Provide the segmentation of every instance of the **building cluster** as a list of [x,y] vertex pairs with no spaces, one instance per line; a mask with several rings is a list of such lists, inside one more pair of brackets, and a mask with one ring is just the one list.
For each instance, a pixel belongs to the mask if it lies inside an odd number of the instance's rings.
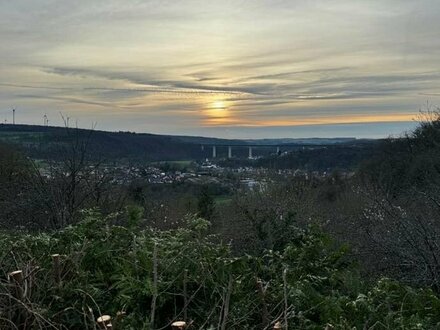
[[[324,179],[331,176],[329,172],[308,171],[300,169],[287,169],[273,170],[271,169],[247,166],[235,168],[223,167],[206,161],[199,164],[195,164],[188,169],[177,170],[173,169],[165,170],[163,166],[146,165],[146,166],[139,165],[109,164],[102,164],[98,168],[91,166],[87,168],[83,169],[82,173],[92,175],[97,179],[101,179],[106,178],[110,183],[123,185],[138,180],[146,183],[155,184],[168,184],[185,183],[201,184],[235,182],[239,184],[242,189],[263,191],[271,181],[283,180],[292,177],[303,178],[307,180],[312,179]],[[56,172],[58,176],[61,172],[61,164],[59,169],[54,171],[54,166],[40,166],[40,173],[47,178],[51,178]],[[340,177],[348,177],[353,174],[349,172],[339,173]],[[64,173],[65,177],[70,174]]]

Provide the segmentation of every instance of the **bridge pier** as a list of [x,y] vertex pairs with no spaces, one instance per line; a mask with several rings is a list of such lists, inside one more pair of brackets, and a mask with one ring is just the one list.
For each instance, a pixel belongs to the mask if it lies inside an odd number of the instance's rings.
[[280,148],[281,147],[277,146],[276,153],[279,154],[280,152]]
[[232,158],[232,147],[230,146],[228,146],[228,158]]
[[212,149],[212,158],[216,158],[217,154],[216,150],[216,146],[213,146]]
[[253,156],[252,151],[252,147],[249,147],[249,157],[247,158],[251,159]]

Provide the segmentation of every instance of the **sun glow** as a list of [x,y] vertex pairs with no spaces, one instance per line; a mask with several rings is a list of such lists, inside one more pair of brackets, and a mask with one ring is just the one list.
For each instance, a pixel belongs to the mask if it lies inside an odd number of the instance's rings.
[[215,109],[220,110],[224,110],[226,107],[225,103],[221,100],[217,100],[212,103],[212,108]]
[[225,101],[221,100],[213,100],[209,105],[206,112],[207,114],[210,118],[223,119],[227,118],[229,115],[228,107]]

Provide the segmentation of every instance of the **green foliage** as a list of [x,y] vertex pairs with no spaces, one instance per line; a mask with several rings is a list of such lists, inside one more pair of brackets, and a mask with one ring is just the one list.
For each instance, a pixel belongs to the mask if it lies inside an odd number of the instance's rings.
[[215,209],[215,202],[213,197],[210,193],[207,187],[203,186],[198,198],[198,213],[200,217],[210,220],[212,217],[214,213]]
[[137,226],[140,222],[144,213],[144,209],[141,207],[134,205],[129,205],[131,206],[127,206],[127,226],[131,228]]
[[[252,329],[265,328],[266,322],[283,321],[285,312],[290,328],[321,329],[329,323],[336,329],[368,328],[381,329],[421,329],[434,328],[440,325],[440,300],[432,291],[407,287],[385,278],[370,287],[361,281],[356,271],[348,261],[345,247],[338,247],[325,235],[316,228],[294,231],[288,244],[281,250],[267,250],[261,255],[235,257],[228,246],[217,242],[217,237],[206,235],[209,223],[205,220],[188,216],[186,228],[169,231],[160,231],[149,228],[141,229],[136,224],[141,210],[129,209],[130,227],[112,226],[113,218],[102,216],[94,210],[85,212],[80,223],[55,233],[34,235],[6,233],[0,234],[0,257],[3,273],[21,269],[25,270],[27,291],[23,309],[9,298],[14,294],[5,280],[0,283],[0,324],[2,329],[9,329],[10,321],[25,329],[44,328],[93,329],[95,318],[101,314],[116,315],[118,311],[126,311],[126,317],[118,321],[118,329],[146,329],[167,327],[173,320],[186,318],[193,320],[196,328],[216,327],[224,322],[227,329]],[[61,254],[61,284],[57,283],[50,255],[56,253]],[[155,320],[153,326],[151,318],[153,297],[157,297],[154,314]],[[225,305],[229,295],[228,313],[225,318]],[[263,289],[263,295],[257,291],[257,282]],[[263,316],[262,310],[267,310],[267,320]]]

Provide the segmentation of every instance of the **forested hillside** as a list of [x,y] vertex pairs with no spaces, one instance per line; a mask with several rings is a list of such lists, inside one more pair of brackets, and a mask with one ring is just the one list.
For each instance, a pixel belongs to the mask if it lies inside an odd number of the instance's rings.
[[200,158],[200,145],[182,142],[177,137],[149,134],[139,134],[128,132],[110,132],[95,130],[76,129],[76,128],[69,129],[61,127],[52,127],[28,125],[3,125],[0,125],[0,139],[6,142],[15,143],[21,147],[27,154],[34,158],[51,159],[55,159],[59,158],[60,152],[76,139],[80,138],[83,139],[87,138],[91,141],[88,147],[89,153],[97,158],[104,159],[111,161],[115,160],[122,161],[144,161],[178,159],[187,159]]
[[[232,168],[205,174],[192,173],[189,180],[169,183],[149,181],[141,175],[115,180],[115,174],[91,157],[87,138],[72,139],[57,160],[42,164],[30,159],[12,145],[2,144],[0,151],[0,258],[3,277],[0,281],[0,329],[95,329],[99,316],[110,315],[113,329],[169,329],[174,321],[185,321],[188,329],[404,329],[435,329],[440,327],[440,265],[438,261],[440,241],[440,117],[434,113],[421,122],[416,130],[401,137],[364,145],[365,156],[355,160],[359,164],[349,174],[335,170],[331,173],[295,175],[296,164],[284,172],[261,163],[245,174]],[[258,183],[258,188],[243,187],[242,180],[249,172]],[[299,153],[294,164],[307,163],[311,160]],[[347,149],[337,156],[351,158]],[[333,150],[316,151],[325,155]],[[328,168],[328,160],[321,167]]]
[[[34,159],[47,160],[64,160],[67,149],[78,140],[87,141],[88,157],[100,161],[122,163],[141,163],[157,161],[203,160],[207,158],[212,158],[212,145],[218,145],[216,160],[223,161],[227,158],[227,145],[234,146],[233,157],[227,161],[226,166],[241,166],[270,167],[279,169],[292,168],[300,168],[309,170],[348,169],[354,168],[364,159],[368,158],[377,141],[373,140],[357,140],[352,138],[316,139],[273,139],[251,140],[231,140],[201,137],[161,135],[125,132],[112,132],[71,128],[28,125],[12,125],[0,124],[0,142],[11,144],[22,150],[24,154]],[[247,161],[248,153],[247,144],[262,146],[253,150],[257,159]],[[286,153],[282,158],[275,151],[275,146],[279,146],[281,152]],[[207,146],[202,149],[202,145]]]

